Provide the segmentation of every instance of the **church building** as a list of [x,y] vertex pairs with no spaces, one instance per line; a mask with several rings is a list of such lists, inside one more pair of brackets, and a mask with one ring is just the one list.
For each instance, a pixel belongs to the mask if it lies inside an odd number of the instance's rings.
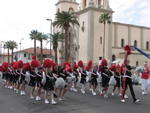
[[[73,38],[72,55],[74,56],[74,60],[79,61],[77,60],[82,60],[86,63],[90,60],[94,60],[94,63],[98,63],[100,58],[103,56],[109,60],[110,61],[119,59],[123,59],[125,54],[123,47],[128,44],[136,47],[140,49],[148,54],[150,54],[150,28],[147,27],[128,24],[121,23],[117,22],[111,22],[111,24],[106,23],[105,27],[105,39],[104,37],[104,24],[99,22],[100,15],[104,13],[108,13],[113,19],[113,13],[115,13],[111,8],[111,6],[109,6],[109,0],[80,0],[80,4],[79,2],[78,4],[76,0],[58,0],[56,4],[56,11],[74,11],[78,17],[78,19],[80,26],[76,27],[70,31],[71,35],[71,38]],[[149,62],[149,59],[144,56],[140,53],[136,51],[133,51],[129,58],[132,65],[136,66],[137,65],[142,65],[145,61]],[[104,38],[105,40],[105,49],[104,56],[103,54],[103,44]],[[60,51],[62,50],[57,50]]]

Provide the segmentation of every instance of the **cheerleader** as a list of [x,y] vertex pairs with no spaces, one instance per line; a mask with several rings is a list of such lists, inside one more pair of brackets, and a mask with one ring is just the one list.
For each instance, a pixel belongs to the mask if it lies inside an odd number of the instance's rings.
[[97,71],[96,67],[95,67],[92,72],[91,75],[91,87],[92,91],[91,89],[93,95],[96,95],[96,89],[98,84],[97,79],[98,78]]
[[112,75],[113,75],[111,71],[110,72],[107,66],[103,66],[105,67],[102,67],[101,73],[102,79],[102,89],[103,87],[101,94],[100,92],[100,96],[104,96],[104,98],[108,98],[107,92],[109,87],[109,82]]
[[38,68],[38,72],[36,73],[37,77],[36,75],[36,79],[35,83],[36,81],[36,85],[37,93],[36,100],[39,101],[41,100],[41,96],[40,98],[41,94],[42,83],[42,79],[43,69],[44,68],[40,67]]
[[80,79],[81,87],[81,93],[84,94],[85,94],[85,90],[86,82],[86,78],[87,76],[86,71],[82,66],[81,70],[80,74],[81,72],[81,81]]
[[64,100],[64,93],[65,95],[67,85],[66,80],[66,75],[65,75],[62,67],[60,65],[58,68],[58,73],[56,75],[57,79],[56,77],[55,86],[55,90],[58,96],[58,100],[60,101]]
[[51,104],[57,104],[57,103],[54,99],[54,78],[52,72],[52,68],[47,68],[43,74],[43,76],[46,80],[45,85],[44,83],[43,88],[45,91],[45,96],[44,94],[45,102],[44,100],[45,104],[49,104],[50,103],[48,99],[48,94],[50,90],[51,98]]
[[34,99],[34,95],[36,83],[36,75],[37,77],[35,70],[35,68],[33,68],[29,71],[30,75],[30,80],[29,85],[31,88],[30,95],[30,99]]
[[121,95],[121,89],[120,91],[121,83],[121,68],[119,64],[116,66],[115,65],[113,69],[114,73],[114,77],[116,81],[116,85],[114,87],[112,92],[112,96],[114,96],[114,93],[117,87],[118,90],[118,93],[120,97]]

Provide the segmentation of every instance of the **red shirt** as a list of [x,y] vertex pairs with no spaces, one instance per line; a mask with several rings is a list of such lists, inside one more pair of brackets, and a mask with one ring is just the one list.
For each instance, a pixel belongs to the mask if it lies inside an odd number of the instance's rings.
[[149,79],[149,76],[150,72],[148,67],[144,67],[144,72],[142,72],[141,77],[143,79]]

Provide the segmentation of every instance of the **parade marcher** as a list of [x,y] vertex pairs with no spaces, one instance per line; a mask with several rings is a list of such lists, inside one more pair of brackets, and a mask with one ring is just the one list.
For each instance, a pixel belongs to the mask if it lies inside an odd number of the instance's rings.
[[141,72],[141,83],[142,91],[142,95],[144,95],[148,93],[148,84],[149,86],[148,82],[150,74],[149,68],[147,64],[147,62],[145,62],[144,65],[143,72]]
[[138,102],[141,100],[137,99],[136,100],[135,94],[133,88],[132,79],[131,78],[132,74],[131,69],[132,71],[132,68],[129,64],[129,60],[127,58],[129,57],[127,56],[131,54],[131,50],[129,46],[127,46],[129,45],[125,46],[125,48],[124,48],[126,52],[124,62],[124,67],[125,65],[124,70],[125,68],[124,73],[124,75],[122,77],[122,89],[121,102],[125,102],[125,93],[127,89],[127,87],[128,85],[133,99],[133,102],[137,103]]

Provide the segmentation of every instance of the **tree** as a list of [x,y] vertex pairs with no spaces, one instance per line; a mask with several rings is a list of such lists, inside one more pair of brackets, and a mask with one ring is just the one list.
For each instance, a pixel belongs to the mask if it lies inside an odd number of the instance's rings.
[[30,34],[28,35],[30,35],[30,39],[33,40],[34,40],[34,56],[36,56],[36,42],[38,35],[38,31],[36,30],[32,30]]
[[63,28],[65,32],[65,60],[68,61],[70,56],[70,53],[68,51],[69,35],[68,37],[69,32],[69,28],[70,26],[79,25],[79,23],[77,19],[77,16],[73,15],[75,14],[71,12],[67,12],[63,11],[61,12],[57,12],[56,15],[56,19],[53,23],[53,25],[57,27],[57,28],[60,27],[58,28]]
[[[38,32],[37,37],[37,39],[40,43],[40,52],[41,50],[40,58],[42,62],[43,59],[43,40],[47,40],[48,36],[43,33]],[[51,51],[51,50],[50,49],[50,51]]]
[[13,55],[14,57],[14,49],[17,49],[17,45],[18,46],[16,42],[14,41],[10,41],[10,48],[12,55],[11,62],[13,62],[13,57],[14,59]]
[[10,63],[10,51],[9,53],[10,49],[10,41],[6,41],[4,44],[4,48],[7,49],[8,57],[8,63]]
[[110,24],[111,22],[111,15],[110,17],[109,13],[104,13],[100,15],[99,22],[104,24],[104,29],[103,42],[103,59],[105,56],[105,31],[106,23]]
[[57,53],[58,43],[59,41],[63,41],[64,38],[64,34],[59,32],[52,34],[51,35],[51,39],[53,46],[53,47],[55,54],[55,62],[58,63],[57,57]]

